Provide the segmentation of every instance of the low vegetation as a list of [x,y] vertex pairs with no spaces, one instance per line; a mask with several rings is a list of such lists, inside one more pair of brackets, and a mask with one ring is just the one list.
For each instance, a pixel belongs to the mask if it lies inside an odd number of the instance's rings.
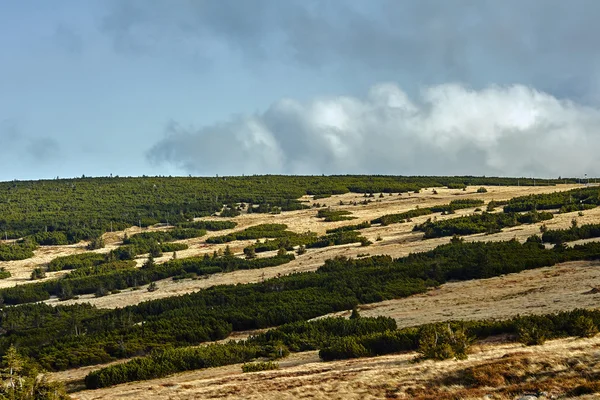
[[575,219],[571,227],[566,229],[546,230],[542,235],[543,242],[558,244],[578,240],[600,237],[600,224],[586,224],[578,227]]
[[[60,315],[42,305],[29,305],[30,310],[20,307],[7,308],[2,323],[7,333],[0,338],[0,350],[14,343],[27,355],[37,360],[46,369],[57,370],[98,363],[144,354],[154,350],[197,344],[201,342],[223,339],[231,332],[279,326],[290,322],[303,321],[333,312],[350,309],[358,304],[371,303],[423,292],[446,281],[486,278],[546,266],[570,260],[597,259],[600,255],[600,243],[589,243],[564,249],[546,249],[538,243],[530,242],[523,244],[513,240],[506,242],[488,242],[466,243],[456,241],[427,252],[414,254],[395,260],[385,255],[359,259],[338,258],[329,260],[315,272],[298,273],[249,284],[215,286],[195,293],[145,302],[137,305],[108,311],[83,308],[64,308]],[[26,297],[32,292],[18,292],[27,288],[45,288],[49,285],[69,283],[74,293],[84,290],[92,292],[101,285],[110,290],[118,285],[135,286],[132,278],[137,277],[139,284],[191,272],[198,274],[243,268],[258,268],[288,262],[294,255],[246,260],[233,257],[191,259],[177,259],[149,269],[117,271],[108,274],[53,282],[34,283],[0,291],[5,303],[36,301]]]
[[337,228],[334,228],[326,230],[326,234],[331,234],[348,231],[359,230],[365,229],[371,227],[371,223],[367,221],[366,221],[359,224],[342,226]]
[[[156,353],[146,357],[94,371],[86,377],[86,387],[91,388],[103,387],[135,380],[151,379],[189,370],[244,362],[260,357],[275,359],[284,356],[290,351],[302,351],[320,349],[319,356],[326,361],[382,355],[406,351],[418,351],[418,360],[427,359],[441,360],[453,358],[467,359],[470,344],[476,339],[483,339],[493,335],[508,334],[514,340],[524,341],[524,329],[540,331],[546,340],[570,336],[587,337],[597,334],[600,323],[600,311],[575,310],[570,312],[533,316],[517,317],[504,321],[492,320],[451,322],[425,325],[397,330],[394,319],[384,317],[363,318],[356,314],[349,319],[339,318],[327,318],[309,322],[305,321],[287,324],[252,337],[245,341],[191,348],[184,348]],[[270,362],[246,363],[242,366],[244,373],[277,368],[277,364]],[[582,320],[585,327],[582,331]]]
[[344,210],[333,210],[329,209],[322,209],[318,211],[317,216],[318,218],[322,218],[323,222],[332,222],[348,220],[356,219],[356,217],[351,216],[351,212]]
[[296,235],[295,233],[287,230],[287,225],[283,224],[262,224],[258,225],[252,226],[241,231],[235,232],[222,236],[215,236],[207,239],[206,242],[213,244],[228,243],[237,240],[243,240],[267,238],[273,238],[292,237]]
[[271,361],[267,361],[265,362],[260,362],[246,363],[242,365],[242,372],[246,373],[251,372],[257,372],[269,370],[275,370],[279,368],[278,364]]
[[375,224],[390,225],[388,224],[408,222],[410,219],[421,216],[436,213],[450,214],[455,212],[456,210],[481,206],[484,204],[484,200],[474,199],[460,199],[452,201],[446,205],[435,206],[427,208],[419,208],[405,212],[396,214],[389,214],[372,220],[371,223]]
[[553,215],[546,212],[540,212],[532,211],[524,214],[514,213],[485,213],[443,220],[434,220],[429,219],[424,223],[416,225],[413,230],[424,232],[424,239],[448,236],[459,235],[467,235],[481,233],[496,233],[507,227],[511,227],[523,224],[529,224],[552,219]]
[[588,187],[588,188],[569,190],[571,191],[563,191],[545,194],[522,196],[511,199],[504,207],[504,212],[522,212],[538,210],[558,209],[562,212],[569,212],[593,208],[600,205],[600,190],[596,187]]

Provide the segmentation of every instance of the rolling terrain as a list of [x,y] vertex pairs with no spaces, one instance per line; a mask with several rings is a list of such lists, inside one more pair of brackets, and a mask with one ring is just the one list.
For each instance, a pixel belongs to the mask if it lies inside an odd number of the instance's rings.
[[[322,362],[316,350],[295,352],[277,361],[279,370],[242,374],[241,363],[180,373],[172,376],[84,391],[83,380],[91,371],[129,359],[51,372],[51,380],[67,383],[74,399],[135,398],[180,399],[205,398],[374,398],[490,398],[507,399],[536,390],[536,395],[541,398],[568,394],[573,397],[590,398],[581,387],[598,386],[600,345],[597,337],[587,339],[565,338],[550,340],[538,346],[528,347],[498,337],[478,341],[469,349],[468,360],[425,361],[413,363],[417,353],[409,352],[346,360]],[[320,237],[328,234],[327,230],[373,221],[382,216],[445,205],[457,200],[481,200],[483,205],[412,217],[406,222],[385,225],[374,223],[357,231],[371,243],[366,245],[357,242],[306,249],[289,262],[255,269],[240,269],[178,279],[166,278],[133,287],[125,288],[108,295],[81,294],[65,300],[54,296],[42,301],[51,306],[67,306],[86,303],[108,311],[149,301],[193,293],[222,285],[259,284],[293,274],[314,272],[333,258],[360,259],[383,255],[399,259],[415,253],[428,252],[453,241],[452,236],[427,238],[413,227],[428,221],[441,221],[481,214],[490,201],[504,202],[519,196],[538,195],[583,188],[576,184],[561,184],[554,186],[468,186],[465,190],[440,187],[423,188],[417,193],[375,193],[372,197],[352,192],[315,199],[307,194],[297,199],[309,208],[273,213],[248,213],[242,208],[241,215],[229,218],[215,216],[195,218],[196,221],[235,221],[235,228],[207,232],[204,236],[174,241],[188,246],[175,252],[177,260],[231,252],[234,257],[244,258],[245,248],[256,243],[255,239],[236,240],[225,243],[207,243],[207,239],[238,233],[260,224],[285,224],[287,230],[296,234],[312,232]],[[508,319],[520,315],[540,315],[583,308],[593,310],[600,306],[600,260],[578,260],[480,279],[448,281],[413,295],[362,304],[356,307],[362,317],[392,317],[399,329],[454,320]],[[553,208],[551,219],[515,225],[492,232],[461,235],[463,242],[500,242],[514,240],[525,243],[527,239],[544,231],[600,223],[600,207],[562,213]],[[0,281],[0,289],[56,280],[76,270],[48,271],[44,278],[32,282],[31,273],[58,257],[87,253],[87,241],[72,244],[38,247],[28,259],[0,262],[11,276]],[[121,247],[123,238],[146,232],[166,232],[176,229],[169,223],[105,232],[102,237],[106,246],[90,252],[106,254]],[[465,383],[464,375],[488,369],[502,370],[509,367],[520,368],[522,380],[497,375],[496,381]],[[352,219],[330,222],[316,216],[319,209],[349,212]],[[266,329],[252,331],[234,331],[218,343],[244,339]],[[172,252],[163,252],[153,262],[168,265],[174,258]],[[346,309],[316,317],[349,317],[352,310]],[[136,268],[143,269],[149,254],[135,255]],[[257,253],[258,259],[274,257],[278,250]],[[566,243],[567,247],[600,240],[592,238]],[[573,374],[572,365],[581,365],[581,374]],[[498,206],[491,213],[502,213],[502,206]]]

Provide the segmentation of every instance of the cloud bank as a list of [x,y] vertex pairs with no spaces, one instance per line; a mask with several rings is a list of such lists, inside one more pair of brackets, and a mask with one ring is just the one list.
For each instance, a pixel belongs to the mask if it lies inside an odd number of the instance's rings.
[[413,174],[531,176],[552,177],[565,176],[600,175],[600,110],[564,100],[522,85],[492,86],[479,90],[474,90],[459,84],[447,84],[427,87],[412,99],[396,84],[386,83],[373,86],[364,98],[346,97],[319,98],[305,103],[290,99],[283,99],[274,103],[263,113],[235,117],[221,123],[196,129],[172,122],[168,125],[166,135],[147,152],[148,159],[155,164],[170,164],[187,173],[228,175],[277,173],[296,174],[322,174],[373,173],[407,175]]
[[261,66],[277,63],[314,71],[334,70],[348,80],[366,78],[368,82],[387,81],[401,82],[405,91],[412,92],[411,84],[438,84],[454,81],[466,82],[481,89],[490,84],[524,83],[561,97],[576,98],[580,101],[600,103],[600,76],[597,71],[600,60],[596,38],[600,35],[600,2],[593,0],[576,0],[569,2],[558,0],[533,1],[505,0],[422,0],[418,1],[388,0],[365,1],[357,0],[338,1],[306,0],[271,1],[207,0],[132,0],[127,2],[115,1],[101,20],[100,28],[111,40],[118,51],[124,53],[173,53],[174,47],[182,58],[201,58],[209,64],[211,60],[239,56]]

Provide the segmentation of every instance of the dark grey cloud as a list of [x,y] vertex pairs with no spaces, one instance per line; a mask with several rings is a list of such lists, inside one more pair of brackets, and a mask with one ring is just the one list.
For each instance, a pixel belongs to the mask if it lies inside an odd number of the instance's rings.
[[600,175],[600,130],[600,110],[557,98],[522,85],[492,86],[478,90],[454,84],[432,86],[422,91],[418,97],[411,98],[395,84],[381,84],[373,87],[365,98],[345,97],[324,98],[302,103],[288,98],[276,102],[264,113],[237,117],[222,123],[197,129],[170,124],[166,136],[148,151],[148,158],[156,164],[171,164],[189,173],[238,175],[244,173],[335,174],[354,173],[480,175],[537,176],[541,177]]
[[560,1],[429,0],[412,1],[388,0],[363,1],[235,0],[132,0],[117,1],[104,18],[101,27],[121,50],[161,51],[170,46],[187,46],[189,52],[197,51],[210,57],[217,47],[239,52],[247,58],[282,62],[316,69],[334,66],[350,74],[371,77],[371,81],[390,80],[400,81],[404,87],[460,81],[480,88],[490,84],[527,84],[561,97],[575,97],[583,101],[598,100],[600,51],[595,39],[600,36],[600,2],[589,0]]
[[13,146],[20,140],[21,136],[20,131],[18,125],[16,121],[11,119],[6,119],[1,121],[0,122],[0,148],[4,151],[8,151],[12,150]]
[[19,160],[18,154],[27,156],[27,162],[36,165],[53,163],[61,158],[61,147],[58,141],[52,137],[42,136],[31,136],[24,133],[17,120],[13,119],[7,119],[0,122],[0,161],[4,162],[8,159],[13,158]]
[[37,163],[44,164],[57,161],[61,158],[59,142],[52,137],[39,137],[29,139],[26,149],[28,155]]

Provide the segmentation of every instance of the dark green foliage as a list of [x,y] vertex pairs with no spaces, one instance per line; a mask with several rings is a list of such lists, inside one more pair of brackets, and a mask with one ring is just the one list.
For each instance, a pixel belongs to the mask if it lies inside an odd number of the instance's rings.
[[528,346],[545,344],[543,343],[547,340],[547,336],[550,332],[546,331],[543,325],[537,324],[535,322],[528,320],[522,320],[517,325],[517,337],[518,341]]
[[288,225],[282,224],[261,224],[259,225],[252,226],[241,231],[231,233],[227,235],[208,238],[205,242],[215,244],[226,243],[237,240],[242,240],[266,238],[277,238],[290,236],[294,236],[295,233],[286,230]]
[[131,260],[127,260],[121,261],[108,262],[95,265],[87,267],[82,267],[78,268],[67,275],[64,279],[70,279],[72,280],[78,278],[102,275],[109,274],[116,271],[129,270],[133,270],[136,266],[135,261]]
[[538,245],[542,245],[543,243],[542,238],[538,235],[531,235],[533,236],[529,236],[526,240],[527,243],[537,243]]
[[418,351],[421,355],[421,359],[426,359],[443,360],[452,358],[461,359],[466,359],[468,348],[472,341],[467,335],[463,328],[452,328],[450,324],[441,324],[425,325],[419,330]]
[[240,215],[241,214],[240,211],[235,208],[226,208],[222,210],[219,215],[220,217],[229,218],[235,217]]
[[485,187],[481,187],[477,189],[477,193],[487,193],[487,189]]
[[447,186],[448,189],[464,189],[468,186],[466,184],[457,182],[450,182],[452,183],[448,183]]
[[48,265],[48,271],[57,271],[75,269],[86,267],[90,267],[101,264],[105,262],[105,255],[98,253],[81,253],[83,254],[78,254],[60,257],[53,259]]
[[412,218],[424,215],[432,214],[434,212],[427,208],[420,209],[420,208],[397,214],[391,214],[380,217],[371,221],[372,224],[377,224],[388,225],[394,223],[406,222],[408,220]]
[[260,351],[259,347],[242,344],[229,343],[224,345],[217,344],[191,349],[187,348],[166,350],[154,353],[148,357],[135,359],[123,364],[119,364],[94,371],[86,376],[85,383],[87,388],[94,389],[137,380],[145,380],[163,377],[178,372],[233,364],[245,362],[256,358]]
[[10,346],[2,358],[1,372],[0,399],[21,400],[66,400],[71,398],[65,392],[63,385],[57,382],[50,382],[44,375],[40,376],[39,371],[28,359],[22,356],[14,346]]
[[242,365],[242,372],[247,373],[252,372],[256,372],[270,370],[275,370],[279,368],[278,364],[271,361],[266,361],[268,362],[262,362],[246,363]]
[[103,238],[102,236],[98,236],[91,239],[89,244],[86,247],[87,250],[93,250],[100,249],[105,247],[105,243]]
[[199,221],[189,221],[178,223],[176,227],[183,228],[189,228],[201,230],[212,231],[217,231],[221,230],[232,229],[236,227],[238,223],[231,221],[222,221],[204,220]]
[[33,270],[31,274],[31,279],[33,280],[42,279],[46,277],[46,272],[44,268],[40,267],[38,267]]
[[59,231],[55,231],[53,232],[40,232],[28,237],[33,241],[43,246],[50,245],[64,245],[69,244],[66,233]]
[[276,250],[283,248],[289,251],[293,250],[295,246],[305,246],[316,241],[318,237],[317,237],[316,233],[308,232],[310,233],[298,234],[290,231],[285,237],[269,240],[262,242],[257,241],[256,243],[250,246],[246,247],[246,249],[252,248],[257,253]]
[[135,245],[139,247],[151,246],[154,243],[162,243],[204,236],[206,234],[206,230],[193,228],[176,228],[168,230],[138,233],[123,240],[123,244],[128,244]]
[[577,240],[600,237],[600,224],[586,224],[579,227],[575,225],[567,229],[547,230],[543,233],[542,238],[543,242],[558,244]]
[[248,247],[253,249],[257,252],[271,251],[275,250],[284,249],[291,252],[295,246],[304,246],[304,249],[309,248],[319,248],[338,245],[354,243],[361,243],[365,245],[371,244],[367,239],[363,237],[356,231],[342,229],[319,237],[313,232],[302,234],[286,231],[281,232],[286,235],[273,240],[267,240],[264,242],[258,242]]
[[576,336],[584,338],[588,338],[593,337],[598,334],[599,331],[598,326],[592,317],[583,315],[580,315],[575,318],[572,324],[572,329],[571,333]]
[[452,213],[455,210],[463,209],[468,208],[478,207],[483,205],[485,201],[478,199],[458,199],[452,201],[447,205],[436,206],[430,207],[431,211],[435,213],[440,212]]
[[359,230],[371,227],[371,223],[367,221],[366,221],[359,224],[352,225],[348,225],[336,228],[326,230],[326,233],[329,234],[347,231]]
[[349,216],[353,213],[345,210],[332,210],[329,208],[326,209],[322,209],[318,211],[317,216],[318,218],[322,218],[324,222],[334,222],[339,221],[356,219],[356,217]]
[[130,260],[135,258],[138,254],[152,253],[154,257],[161,257],[163,252],[173,252],[187,249],[189,246],[184,243],[159,243],[153,240],[145,241],[141,240],[134,244],[127,244],[110,251],[107,256],[107,260]]
[[245,247],[243,251],[246,258],[247,259],[252,259],[256,258],[256,252],[254,247]]
[[340,359],[358,358],[369,356],[369,352],[362,344],[358,342],[356,337],[350,336],[348,337],[343,337],[338,339],[329,346],[324,348],[319,351],[319,357],[325,361]]
[[428,208],[419,208],[402,213],[385,215],[371,221],[371,223],[376,224],[388,225],[394,223],[406,222],[413,218],[434,213],[442,212],[443,213],[452,213],[456,210],[460,209],[476,207],[480,206],[484,204],[483,200],[473,199],[459,199],[451,201],[448,205],[435,206]]
[[319,237],[318,239],[310,243],[305,244],[307,248],[317,248],[340,245],[354,243],[364,243],[365,245],[370,244],[366,238],[361,236],[359,232],[353,231],[342,231],[340,232],[334,233]]
[[37,249],[37,245],[27,241],[27,242],[18,243],[12,244],[0,244],[0,261],[4,261],[19,260],[30,258],[34,256],[33,250]]
[[511,199],[504,207],[504,212],[518,212],[538,210],[561,209],[561,212],[568,212],[588,209],[600,205],[600,189],[593,187],[572,190],[545,194],[531,195],[518,197]]
[[485,213],[449,219],[433,221],[429,218],[425,223],[414,226],[414,231],[421,231],[425,233],[424,238],[431,238],[456,235],[467,235],[479,233],[495,233],[506,227],[516,226],[524,223],[527,224],[547,220],[553,217],[550,213],[533,211],[525,214],[509,213]]
[[3,267],[0,267],[0,279],[5,279],[10,277],[11,275],[12,274]]
[[312,321],[301,321],[285,324],[279,327],[249,338],[248,343],[264,346],[274,343],[281,343],[294,352],[300,351],[315,350],[328,345],[334,340],[339,337],[348,336],[363,336],[374,333],[379,333],[388,331],[392,331],[396,329],[396,323],[394,319],[386,317],[345,319],[343,318],[332,318],[328,317]]

